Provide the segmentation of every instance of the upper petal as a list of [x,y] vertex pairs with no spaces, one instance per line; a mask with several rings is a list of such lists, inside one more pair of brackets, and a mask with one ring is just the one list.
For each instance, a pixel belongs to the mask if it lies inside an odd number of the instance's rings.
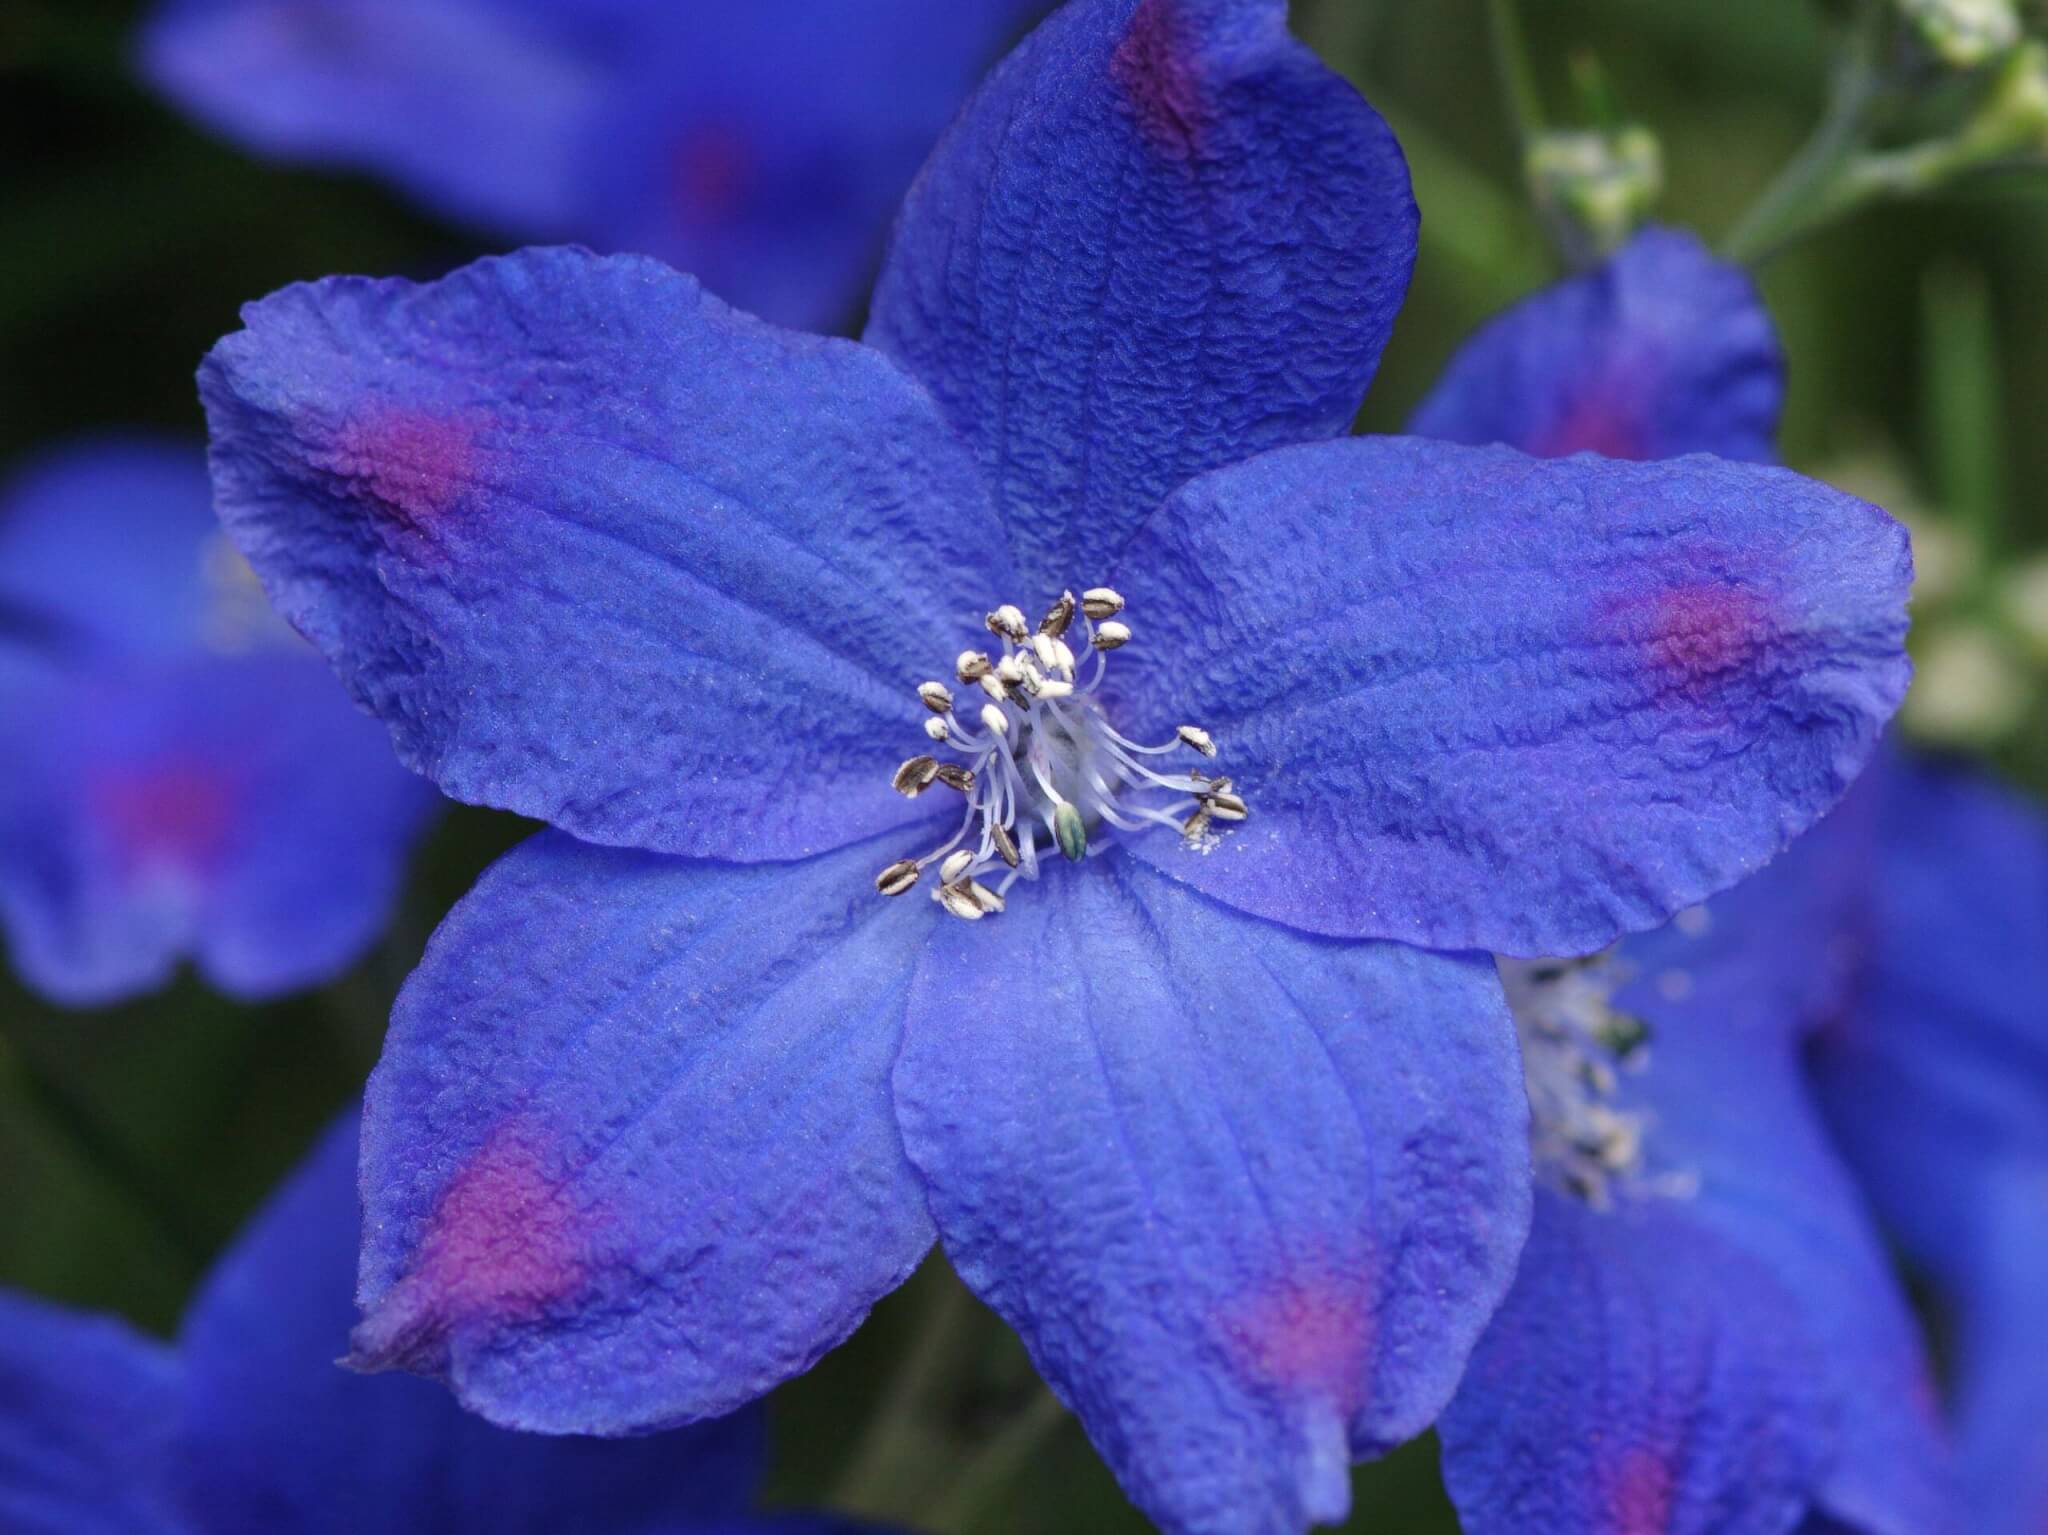
[[1602,1213],[1544,1190],[1514,1289],[1480,1342],[1458,1394],[1439,1426],[1445,1480],[1467,1535],[1528,1535],[1541,1530],[1577,1535],[1783,1535],[1798,1521],[1813,1478],[1833,1447],[1826,1405],[1807,1379],[1811,1361],[1800,1315],[1764,1267],[1690,1222],[1681,1207],[1658,1201]]
[[1740,268],[1717,260],[1692,234],[1652,227],[1597,268],[1555,284],[1492,320],[1464,345],[1408,424],[1413,434],[1475,445],[1500,442],[1540,457],[1561,457],[1584,450],[1619,459],[1663,459],[1700,451],[1735,460],[1771,461],[1784,397],[1784,359],[1772,322],[1752,279]]
[[114,1318],[83,1315],[12,1292],[0,1291],[0,1526],[13,1535],[180,1535],[187,1530],[168,1497],[167,1427],[178,1409],[181,1376],[172,1352]]
[[1004,577],[999,531],[968,460],[924,392],[871,349],[776,330],[730,310],[657,262],[552,249],[481,262],[432,285],[339,279],[287,289],[245,310],[246,329],[221,341],[202,368],[220,513],[277,603],[390,727],[401,756],[454,796],[543,818],[593,841],[740,859],[787,857],[846,844],[913,814],[884,785],[922,713],[911,692]]
[[1308,930],[1531,955],[1594,952],[1623,931],[1649,928],[1758,867],[1834,803],[1862,766],[1905,688],[1906,535],[1880,510],[1787,472],[1696,457],[1656,464],[1556,460],[1408,439],[1356,439],[1279,451],[1195,482],[1165,505],[1130,548],[1114,580],[1147,630],[1121,657],[1116,704],[1150,732],[1191,721],[1212,730],[1254,818],[1210,858],[1189,854],[1170,833],[1139,840],[1139,856],[1227,902]]
[[1377,113],[1287,33],[1285,0],[1073,0],[1020,46],[985,84],[934,152],[907,199],[876,294],[867,336],[923,378],[978,455],[1009,525],[1028,604],[1095,580],[1158,500],[1190,476],[1271,447],[1341,433],[1355,414],[1408,285],[1418,224],[1403,156]]
[[358,959],[387,921],[410,849],[437,801],[430,788],[393,761],[382,732],[352,707],[314,657],[306,653],[262,653],[71,668],[0,695],[0,917],[15,964],[29,984],[66,1004],[101,1004],[163,984],[181,959],[192,959],[215,985],[237,997],[261,998],[324,982]]
[[917,945],[937,913],[930,901],[884,901],[872,882],[887,853],[861,845],[803,863],[735,868],[585,845],[545,832],[501,860],[445,921],[401,996],[367,1102],[363,1175],[368,1217],[359,1294],[366,1314],[354,1337],[359,1362],[443,1374],[466,1405],[500,1424],[558,1432],[630,1432],[726,1413],[815,1362],[916,1265],[933,1239],[922,1190],[899,1144],[886,1090]]
[[941,927],[919,970],[894,1088],[908,1151],[925,1175],[946,1250],[966,1282],[1019,1330],[1041,1372],[1080,1418],[1136,1503],[1174,1535],[1286,1535],[1345,1514],[1352,1455],[1378,1453],[1424,1428],[1448,1398],[1467,1351],[1506,1286],[1527,1219],[1526,1107],[1499,985],[1482,962],[1397,947],[1322,941],[1237,916],[1124,857],[1059,871],[1014,895],[1002,917]]
[[600,1529],[607,1535],[661,1535],[746,1507],[761,1469],[761,1422],[748,1412],[691,1430],[622,1442],[515,1434],[463,1411],[446,1391],[428,1382],[392,1375],[369,1377],[337,1367],[355,1317],[351,1283],[362,1222],[357,1197],[357,1114],[351,1109],[209,1273],[185,1318],[182,1336],[189,1405],[179,1428],[177,1461],[184,1504],[210,1535],[414,1535],[550,1535],[572,1528]]

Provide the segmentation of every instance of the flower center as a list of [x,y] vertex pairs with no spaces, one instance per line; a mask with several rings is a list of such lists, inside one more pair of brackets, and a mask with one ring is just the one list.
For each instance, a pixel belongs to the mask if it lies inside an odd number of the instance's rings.
[[1617,1190],[1639,1185],[1648,1115],[1617,1106],[1622,1074],[1647,1066],[1649,1029],[1642,1020],[1614,1009],[1611,998],[1622,979],[1610,952],[1579,960],[1497,960],[1521,1045],[1531,1116],[1531,1148],[1538,1175],[1556,1189],[1603,1208]]
[[[1112,653],[1132,640],[1120,594],[1100,586],[1077,597],[1066,591],[1032,631],[1019,608],[1005,603],[986,616],[986,627],[1000,643],[1000,654],[964,650],[954,666],[959,684],[974,691],[962,702],[940,681],[924,682],[916,691],[928,710],[927,736],[967,756],[964,763],[923,755],[906,760],[894,774],[893,787],[912,798],[937,784],[966,796],[965,814],[952,837],[929,853],[890,864],[876,879],[877,890],[891,897],[909,891],[932,863],[940,866],[934,898],[951,914],[970,921],[1004,909],[1006,893],[1018,878],[1037,878],[1042,832],[1045,849],[1077,862],[1102,846],[1104,829],[1135,833],[1157,824],[1176,829],[1192,847],[1205,851],[1216,844],[1218,825],[1243,820],[1249,811],[1229,779],[1194,771],[1161,771],[1148,763],[1183,750],[1213,759],[1216,747],[1206,730],[1183,724],[1169,742],[1141,746],[1113,728],[1098,694]],[[1086,660],[1078,660],[1068,638],[1078,617]]]

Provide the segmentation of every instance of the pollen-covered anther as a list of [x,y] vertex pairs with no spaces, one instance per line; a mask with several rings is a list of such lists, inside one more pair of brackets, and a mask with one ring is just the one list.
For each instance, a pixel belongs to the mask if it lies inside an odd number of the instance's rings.
[[1065,591],[1041,619],[1038,633],[1055,640],[1061,639],[1069,628],[1076,611],[1076,600],[1072,591]]
[[[938,782],[966,796],[965,814],[951,838],[921,857],[892,864],[876,882],[883,894],[899,894],[916,884],[924,868],[937,864],[935,898],[945,910],[967,921],[1003,911],[1015,880],[1038,878],[1043,857],[1083,862],[1123,836],[1165,827],[1183,836],[1194,850],[1206,853],[1220,841],[1212,826],[1244,820],[1249,808],[1228,779],[1152,765],[1184,749],[1215,757],[1216,745],[1205,730],[1188,724],[1160,745],[1142,745],[1115,730],[1100,696],[1109,653],[1131,642],[1131,627],[1113,618],[1126,605],[1120,593],[1097,586],[1082,593],[1062,592],[1033,631],[1016,604],[1002,603],[985,615],[986,628],[1003,642],[998,652],[961,651],[953,668],[961,684],[979,687],[988,700],[963,713],[951,689],[935,681],[919,685],[917,694],[931,713],[924,726],[931,738],[968,756],[966,763],[914,757],[897,770],[895,786],[910,797]],[[1078,618],[1083,631],[1068,643]]]
[[875,882],[877,890],[885,896],[895,896],[907,892],[919,882],[921,868],[915,860],[905,859],[891,864],[878,875]]
[[1011,604],[1003,604],[986,616],[985,623],[991,632],[1014,643],[1023,643],[1030,633],[1024,614],[1019,608]]
[[1647,1113],[1627,1107],[1623,1094],[1625,1075],[1646,1067],[1649,1031],[1642,1021],[1613,1008],[1611,997],[1624,977],[1609,954],[1573,960],[1499,960],[1499,968],[1521,1042],[1531,1117],[1531,1151],[1539,1176],[1556,1189],[1602,1209],[1619,1194],[1683,1194],[1691,1185],[1686,1175],[1666,1173],[1652,1179],[1644,1170],[1644,1141],[1650,1127]]
[[928,755],[910,758],[900,765],[893,777],[892,784],[896,791],[908,797],[915,797],[929,787],[938,775],[939,764],[936,759]]
[[1087,618],[1098,623],[1113,618],[1123,610],[1125,604],[1122,596],[1112,588],[1096,587],[1083,592],[1080,607]]

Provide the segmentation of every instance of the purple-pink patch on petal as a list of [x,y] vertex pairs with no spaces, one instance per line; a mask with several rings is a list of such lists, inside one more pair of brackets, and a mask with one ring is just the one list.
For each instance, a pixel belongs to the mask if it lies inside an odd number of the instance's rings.
[[674,194],[686,217],[698,223],[717,224],[732,220],[744,207],[749,187],[756,181],[755,152],[745,136],[729,124],[713,122],[697,126],[684,136],[673,152],[672,169]]
[[399,522],[415,530],[425,530],[461,498],[477,467],[478,425],[470,419],[384,405],[347,421],[339,431],[329,468],[358,482],[371,498]]
[[411,1271],[372,1310],[354,1335],[356,1359],[368,1367],[442,1368],[451,1332],[473,1329],[484,1332],[541,1318],[551,1306],[575,1296],[587,1285],[589,1243],[600,1218],[574,1201],[552,1163],[547,1137],[529,1123],[508,1122],[454,1175],[440,1196],[422,1234]]
[[1637,1446],[1623,1450],[1609,1483],[1608,1501],[1614,1535],[1667,1535],[1674,1498],[1672,1472],[1667,1463],[1653,1451]]
[[94,784],[89,798],[95,817],[121,858],[132,867],[175,865],[193,873],[212,865],[223,853],[233,818],[232,793],[216,771],[188,759],[169,759],[123,768],[105,775]]
[[1649,656],[1662,675],[1685,693],[1704,693],[1748,669],[1770,636],[1773,625],[1770,606],[1753,591],[1709,582],[1673,587],[1655,601],[1648,643]]
[[1180,0],[1142,0],[1111,58],[1110,75],[1134,113],[1142,135],[1154,149],[1176,157],[1188,156],[1200,149],[1206,123],[1213,116],[1192,27],[1180,10]]
[[1629,411],[1617,405],[1617,391],[1608,389],[1580,397],[1530,450],[1536,457],[1566,457],[1579,452],[1591,452],[1610,459],[1639,460],[1652,456],[1644,450]]
[[1226,1319],[1226,1332],[1240,1367],[1252,1377],[1292,1393],[1305,1391],[1325,1397],[1345,1420],[1361,1409],[1375,1332],[1371,1285],[1363,1278],[1330,1268],[1305,1275],[1291,1276],[1252,1293]]

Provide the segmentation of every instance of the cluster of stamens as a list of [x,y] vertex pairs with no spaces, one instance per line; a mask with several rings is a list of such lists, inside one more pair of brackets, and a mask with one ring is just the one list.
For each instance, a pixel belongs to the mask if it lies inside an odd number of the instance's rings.
[[1531,1149],[1538,1174],[1560,1190],[1597,1207],[1607,1206],[1617,1185],[1635,1185],[1641,1168],[1646,1115],[1617,1106],[1622,1074],[1647,1065],[1649,1029],[1642,1020],[1613,1008],[1611,997],[1622,979],[1610,953],[1572,960],[1497,960],[1520,1040],[1531,1115]]
[[[934,680],[916,689],[927,711],[926,733],[934,743],[966,755],[965,763],[916,755],[897,768],[892,786],[910,798],[937,786],[961,793],[967,802],[960,826],[946,842],[922,856],[899,860],[882,871],[875,882],[882,895],[901,895],[917,885],[927,867],[939,865],[934,897],[949,913],[968,921],[1002,910],[1012,883],[1038,877],[1041,829],[1046,848],[1078,863],[1103,826],[1136,833],[1156,824],[1176,829],[1189,844],[1204,851],[1215,843],[1217,825],[1245,819],[1249,809],[1228,778],[1156,769],[1147,764],[1175,751],[1215,757],[1212,737],[1198,726],[1182,725],[1167,743],[1142,746],[1114,730],[1099,697],[1110,654],[1132,640],[1119,593],[1102,586],[1060,596],[1033,631],[1019,608],[1005,603],[986,616],[986,627],[1001,645],[997,656],[971,649],[958,656],[954,672],[967,697]],[[1068,639],[1078,617],[1083,660]]]

